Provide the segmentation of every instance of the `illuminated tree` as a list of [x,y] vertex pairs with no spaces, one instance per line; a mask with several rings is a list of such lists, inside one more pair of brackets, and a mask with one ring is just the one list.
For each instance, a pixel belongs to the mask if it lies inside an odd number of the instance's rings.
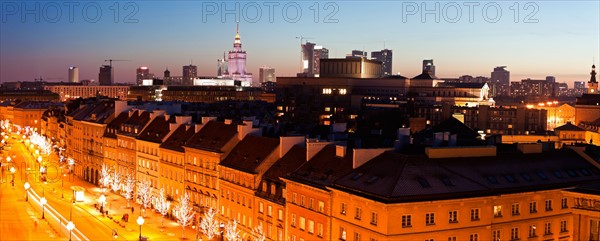
[[219,228],[219,223],[217,219],[216,218],[217,210],[213,208],[209,208],[204,214],[204,218],[203,216],[201,223],[200,221],[200,229],[203,234],[209,239],[207,240],[212,240],[214,236],[220,235]]
[[265,241],[266,238],[263,229],[262,224],[261,222],[258,226],[253,229],[253,240],[256,241]]
[[164,216],[168,214],[169,209],[171,205],[171,202],[167,200],[167,199],[164,193],[165,193],[164,188],[162,188],[161,187],[160,192],[158,199],[156,203],[156,210],[162,215],[161,220],[161,227],[165,226],[164,225]]
[[109,186],[111,182],[111,178],[110,171],[109,167],[105,164],[103,163],[101,167],[101,169],[99,181],[103,189],[102,190],[103,194],[105,192],[105,188]]
[[184,235],[185,226],[189,225],[192,221],[195,214],[195,211],[193,211],[188,194],[184,192],[183,196],[180,196],[179,200],[179,204],[175,206],[174,213],[176,217],[179,224],[181,225],[182,229],[182,237],[186,237]]
[[121,185],[121,183],[123,180],[122,176],[118,172],[115,166],[114,171],[115,172],[111,175],[110,184],[112,189],[115,193],[120,189]]
[[143,209],[145,214],[145,210],[149,205],[151,201],[150,190],[151,192],[151,186],[150,181],[146,180],[147,181],[141,181],[139,182],[137,192],[141,207],[145,208]]
[[133,193],[136,183],[133,174],[127,174],[125,178],[123,187],[124,191],[123,193],[127,201],[127,207],[129,207],[130,201],[134,196],[132,195],[135,193]]
[[231,241],[241,241],[241,238],[237,229],[237,223],[234,219],[234,221],[229,221],[225,226],[225,232],[223,235],[226,240]]

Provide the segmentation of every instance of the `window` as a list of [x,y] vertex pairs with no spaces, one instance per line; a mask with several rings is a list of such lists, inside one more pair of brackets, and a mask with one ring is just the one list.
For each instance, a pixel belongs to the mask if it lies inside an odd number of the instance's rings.
[[404,228],[408,227],[412,227],[412,220],[411,215],[402,215],[402,227]]
[[457,213],[457,211],[450,211],[449,214],[449,221],[450,223],[454,223],[458,222]]
[[300,217],[299,222],[299,227],[301,230],[305,230],[305,219],[304,217]]
[[264,209],[263,204],[262,202],[259,202],[259,213],[264,213]]
[[494,217],[502,217],[502,206],[498,205],[495,205],[494,208]]
[[530,202],[529,205],[529,209],[530,213],[536,213],[537,211],[537,202],[533,201],[534,202]]
[[323,224],[321,223],[317,223],[317,236],[319,237],[323,237]]
[[501,230],[494,230],[492,233],[492,240],[495,241],[499,241],[501,240],[500,231]]
[[354,240],[356,241],[360,241],[361,240],[360,237],[360,233],[355,232],[354,235]]
[[346,240],[346,231],[344,227],[340,227],[340,240]]
[[315,199],[311,198],[309,200],[309,207],[308,208],[312,210],[314,207],[314,200]]
[[300,205],[304,207],[305,205],[305,197],[306,196],[302,195],[301,194]]
[[469,241],[478,241],[478,234],[470,234],[470,236]]
[[552,234],[551,227],[551,223],[545,223],[544,228],[544,235],[550,235]]
[[450,236],[449,238],[448,236],[448,241],[457,241],[457,240],[456,236]]
[[269,205],[268,204],[267,213],[268,216],[272,216],[272,207],[273,206]]
[[292,203],[295,204],[297,203],[297,194],[296,193],[292,193]]
[[561,220],[560,223],[560,232],[566,232],[568,231],[567,226],[567,221],[565,220]]
[[561,208],[564,208],[562,209],[568,208],[567,198],[562,198],[561,201]]
[[552,200],[550,199],[548,200],[546,200],[545,203],[545,210],[548,211],[552,211]]
[[426,216],[426,225],[434,225],[435,223],[435,218],[434,213],[427,213]]
[[313,234],[314,232],[314,221],[310,220],[308,222],[308,233]]
[[294,227],[296,226],[296,214],[292,214],[291,217],[291,226]]
[[471,220],[474,221],[478,221],[479,219],[479,213],[480,209],[471,209]]
[[520,215],[519,206],[518,202],[517,204],[512,204],[511,211],[511,212],[513,216],[518,215]]
[[346,214],[346,205],[345,203],[341,203],[341,206],[340,213],[344,215]]
[[355,219],[360,220],[361,220],[361,216],[362,212],[361,208],[358,208],[357,206],[356,210]]
[[530,225],[529,228],[528,237],[534,237],[538,236],[536,234],[536,226],[534,225]]
[[376,226],[377,225],[377,221],[378,215],[376,212],[372,212],[371,218],[371,222],[370,222],[371,224]]
[[515,227],[511,229],[511,239],[509,240],[518,240],[519,238],[519,229]]
[[318,211],[322,213],[324,212],[324,202],[322,201],[318,201]]
[[282,221],[283,219],[283,211],[284,210],[280,209],[278,211],[278,220]]

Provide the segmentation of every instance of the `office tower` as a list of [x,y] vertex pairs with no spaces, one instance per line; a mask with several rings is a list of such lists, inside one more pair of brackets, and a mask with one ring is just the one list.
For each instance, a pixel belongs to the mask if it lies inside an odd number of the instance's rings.
[[301,46],[303,55],[302,54],[303,72],[298,75],[313,77],[318,77],[320,72],[320,59],[325,59],[329,58],[329,50],[320,46],[318,46],[314,43],[307,42]]
[[68,72],[68,82],[73,83],[79,82],[78,69],[78,67],[72,66],[70,66]]
[[100,67],[99,78],[99,85],[108,86],[112,85],[113,83],[114,75],[112,67],[108,65],[104,65]]
[[546,82],[550,83],[554,83],[556,82],[556,78],[553,76],[547,76],[546,78]]
[[197,66],[193,65],[189,64],[191,65],[183,66],[183,67],[182,85],[192,85],[193,79],[195,79],[197,76]]
[[380,51],[375,51],[371,52],[371,58],[382,62],[382,72],[384,76],[392,75],[393,74],[392,69],[392,50],[386,49],[384,49]]
[[509,96],[510,92],[510,72],[506,70],[506,66],[497,66],[499,67],[495,67],[493,72],[491,72],[492,95],[495,96]]
[[275,82],[276,77],[275,76],[275,69],[271,67],[268,67],[264,66],[259,69],[259,83],[261,84],[267,82]]
[[217,77],[219,78],[223,78],[224,74],[228,72],[228,64],[227,59],[224,52],[223,58],[217,60]]
[[423,60],[422,69],[423,67],[423,72],[427,72],[434,76],[436,75],[435,72],[435,66],[433,62],[433,59],[428,59],[430,60]]
[[351,55],[351,57],[362,57],[360,58],[364,57],[364,58],[368,57],[367,54],[367,52],[360,50],[352,50]]
[[154,76],[151,77],[150,75],[149,68],[145,66],[140,66],[142,67],[137,68],[136,73],[136,84],[138,85],[142,85],[142,81],[145,79],[150,79]]

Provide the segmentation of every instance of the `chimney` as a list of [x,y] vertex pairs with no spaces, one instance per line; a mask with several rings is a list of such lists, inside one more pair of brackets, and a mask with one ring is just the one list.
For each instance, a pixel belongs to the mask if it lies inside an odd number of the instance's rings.
[[390,148],[380,148],[376,149],[354,149],[353,152],[353,169],[355,169],[359,167],[367,162],[380,155],[386,151],[391,151],[394,149]]
[[294,145],[298,145],[300,144],[305,145],[305,137],[303,136],[288,136],[286,137],[280,137],[279,154],[279,158],[282,158]]
[[169,123],[169,130],[172,131],[173,131],[181,125],[183,124],[187,124],[191,123],[191,116],[175,116],[175,123]]
[[395,140],[394,146],[396,150],[401,150],[404,146],[405,145],[410,144],[410,128],[399,128],[397,132],[397,140]]
[[214,117],[202,117],[201,119],[202,125],[204,125],[209,122],[212,121],[216,120],[218,118]]
[[321,142],[317,139],[307,139],[306,142],[306,160],[308,161],[313,157],[326,146],[332,143],[330,142]]
[[257,134],[259,137],[260,135],[260,129],[258,128],[253,128],[252,124],[254,123],[251,121],[243,121],[243,124],[237,125],[238,140],[242,140],[246,135],[251,134]]
[[119,100],[115,101],[115,117],[116,117],[123,112],[128,110],[131,108],[127,105],[127,101],[122,101]]
[[224,122],[224,124],[229,125],[233,124],[232,123],[232,119],[225,119]]
[[344,158],[346,154],[346,148],[348,147],[340,145],[336,145],[336,157]]
[[452,114],[452,117],[458,120],[462,123],[464,124],[465,120],[464,119],[464,115],[461,113],[456,113]]
[[150,120],[155,120],[153,119],[159,116],[163,116],[165,115],[165,111],[163,110],[153,110],[150,114]]

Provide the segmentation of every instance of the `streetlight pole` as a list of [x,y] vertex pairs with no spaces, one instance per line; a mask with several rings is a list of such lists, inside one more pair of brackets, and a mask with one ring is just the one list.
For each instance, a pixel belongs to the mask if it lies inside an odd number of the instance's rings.
[[[43,188],[43,197],[41,198],[40,202],[42,206],[42,219],[45,219],[45,205],[47,202],[47,200],[45,198],[45,185],[42,186]],[[45,182],[43,183],[45,184]]]
[[141,215],[140,213],[140,215],[137,219],[137,221],[136,219],[138,225],[140,226],[139,231],[139,241],[143,240],[142,239],[142,226],[144,223],[144,219]]
[[28,202],[28,190],[30,187],[30,185],[27,181],[24,185],[24,187],[26,195],[26,202]]

